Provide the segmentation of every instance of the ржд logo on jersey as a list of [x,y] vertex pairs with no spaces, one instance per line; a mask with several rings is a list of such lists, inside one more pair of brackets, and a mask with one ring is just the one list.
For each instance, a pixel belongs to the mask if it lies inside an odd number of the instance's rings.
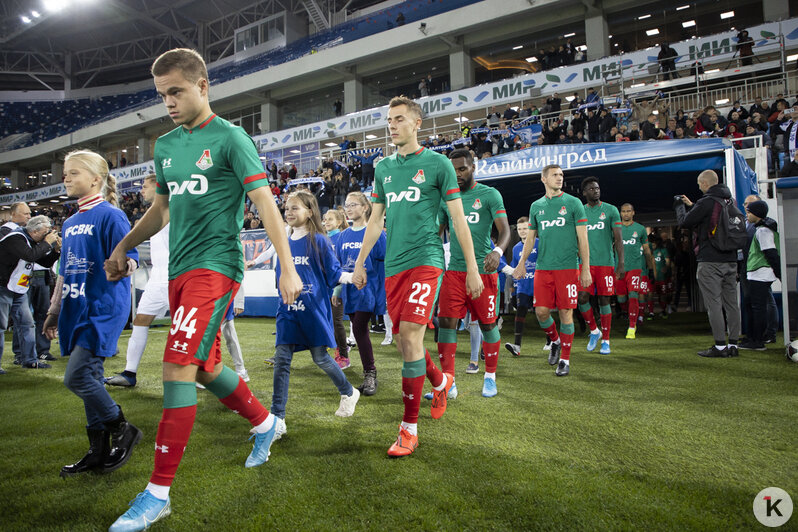
[[390,203],[405,201],[411,202],[415,202],[419,201],[420,197],[420,189],[416,187],[409,187],[409,188],[398,193],[392,192],[386,193],[386,208],[392,204]]
[[188,193],[194,195],[201,195],[206,193],[208,189],[208,183],[206,177],[200,174],[192,174],[190,178],[180,183],[172,182],[166,182],[171,196],[172,195],[181,195],[187,192]]
[[213,163],[209,149],[205,149],[202,154],[198,161],[195,163],[197,167],[204,171],[208,169],[213,166]]
[[559,217],[553,220],[544,220],[540,222],[541,231],[549,227],[556,226],[562,227],[566,225],[566,221],[564,217]]

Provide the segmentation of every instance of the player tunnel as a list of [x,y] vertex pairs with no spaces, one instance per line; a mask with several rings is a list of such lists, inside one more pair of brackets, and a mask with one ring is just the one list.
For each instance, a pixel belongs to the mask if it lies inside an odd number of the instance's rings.
[[564,191],[582,199],[580,184],[585,177],[594,176],[600,180],[602,200],[620,207],[624,203],[632,203],[639,219],[644,222],[675,223],[675,215],[672,207],[675,195],[685,194],[695,201],[701,194],[697,184],[697,176],[702,170],[712,169],[728,184],[740,204],[745,196],[756,190],[756,175],[726,139],[692,139],[686,140],[558,145],[543,145],[477,161],[476,179],[501,191],[511,224],[519,217],[527,215],[532,202],[544,195],[544,188],[540,178],[541,169],[548,164],[559,164],[563,169],[565,177]]

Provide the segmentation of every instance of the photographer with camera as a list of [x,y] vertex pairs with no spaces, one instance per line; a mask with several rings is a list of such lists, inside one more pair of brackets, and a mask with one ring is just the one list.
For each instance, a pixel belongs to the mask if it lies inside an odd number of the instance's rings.
[[[694,203],[685,195],[673,197],[679,227],[693,229],[693,244],[696,251],[697,268],[696,277],[707,310],[715,344],[710,348],[698,353],[701,357],[721,358],[737,356],[741,325],[741,317],[737,297],[737,263],[738,249],[746,244],[745,218],[738,210],[728,187],[719,182],[717,174],[711,170],[705,170],[698,175],[697,182],[703,196]],[[728,325],[728,344],[725,336]]]
[[[48,268],[55,263],[59,256],[61,241],[60,237],[51,229],[52,225],[50,219],[45,216],[35,216],[29,220],[24,228],[19,227],[6,234],[0,241],[0,339],[8,326],[8,316],[13,317],[15,329],[19,327],[21,348],[21,364],[23,368],[43,369],[51,368],[49,364],[37,360],[36,353],[35,327],[28,298],[28,290],[33,271],[33,262]],[[0,342],[0,359],[2,356],[2,342]]]

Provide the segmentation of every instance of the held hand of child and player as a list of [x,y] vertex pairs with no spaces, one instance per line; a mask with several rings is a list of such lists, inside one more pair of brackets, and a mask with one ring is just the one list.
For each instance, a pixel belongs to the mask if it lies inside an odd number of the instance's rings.
[[353,275],[353,283],[359,291],[366,286],[367,282],[366,270],[364,264],[356,263],[354,268]]
[[486,273],[490,273],[494,272],[498,268],[500,261],[501,256],[501,251],[495,248],[491,252],[486,255],[484,261],[484,268]]
[[49,340],[54,340],[57,338],[58,326],[58,315],[48,313],[44,322],[43,327],[42,334]]
[[299,296],[302,290],[303,286],[301,279],[295,269],[285,269],[287,270],[282,272],[279,281],[279,289],[284,303],[288,305],[293,304]]
[[127,257],[126,253],[121,246],[117,246],[114,250],[111,255],[104,263],[104,267],[106,274],[107,281],[117,281],[134,273],[137,268],[137,264],[135,260]]
[[512,276],[516,280],[521,280],[525,278],[526,274],[526,261],[520,261],[518,265],[514,268]]

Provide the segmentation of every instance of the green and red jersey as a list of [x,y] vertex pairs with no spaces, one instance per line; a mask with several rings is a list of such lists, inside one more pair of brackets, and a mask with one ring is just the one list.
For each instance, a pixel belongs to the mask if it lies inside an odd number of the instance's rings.
[[587,221],[584,206],[576,197],[561,192],[558,196],[551,198],[544,196],[531,204],[529,215],[529,228],[537,231],[539,240],[538,247],[537,270],[558,270],[577,269],[579,260],[576,227],[586,225]]
[[245,131],[214,114],[194,129],[178,127],[158,138],[154,150],[154,161],[157,180],[157,193],[169,196],[170,225],[169,230],[169,279],[174,279],[185,272],[196,269],[208,269],[222,274],[240,283],[243,277],[242,249],[239,234],[243,221],[244,199],[246,192],[268,184],[255,144]]
[[[465,215],[472,239],[476,261],[481,274],[485,274],[484,267],[484,259],[492,249],[492,245],[490,237],[494,219],[507,216],[501,194],[495,189],[486,185],[474,182],[474,186],[465,192],[461,191],[461,198]],[[462,272],[467,271],[465,258],[455,232],[450,230],[450,258],[448,270]],[[441,223],[453,229],[451,218],[445,203],[441,207]]]
[[643,255],[643,244],[647,244],[648,238],[645,227],[634,221],[631,225],[621,225],[624,248],[624,271],[641,270],[646,270],[645,259]]
[[614,229],[621,227],[622,223],[618,209],[612,205],[604,202],[600,202],[592,208],[589,204],[585,204],[590,255],[590,266],[614,266],[616,262],[614,247]]
[[422,148],[416,152],[405,156],[395,153],[379,162],[376,167],[372,202],[385,204],[387,235],[387,244],[385,260],[386,277],[420,266],[431,266],[445,270],[443,247],[438,232],[438,216],[441,202],[461,198],[454,168],[447,156]]

